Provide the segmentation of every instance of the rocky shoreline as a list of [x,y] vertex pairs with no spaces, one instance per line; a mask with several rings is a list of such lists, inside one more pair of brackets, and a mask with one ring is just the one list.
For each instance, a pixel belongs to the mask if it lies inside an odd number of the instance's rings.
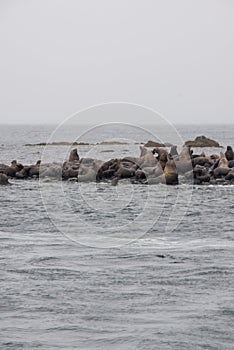
[[[208,156],[203,152],[200,154],[194,154],[191,142],[196,142],[198,148],[202,144],[206,147],[220,147],[220,145],[214,141],[201,136],[193,141],[186,141],[179,155],[176,146],[171,146],[170,152],[162,147],[155,147],[149,151],[145,146],[140,145],[140,155],[137,157],[127,157],[120,159],[111,159],[108,161],[104,161],[91,158],[80,158],[76,147],[71,152],[68,161],[61,163],[43,163],[39,160],[34,165],[24,165],[13,160],[10,165],[0,164],[0,185],[6,185],[10,184],[9,179],[15,178],[18,179],[48,178],[81,182],[109,182],[113,185],[117,185],[120,180],[127,179],[136,184],[145,184],[149,185],[163,183],[169,185],[176,185],[184,183],[201,185],[203,184],[222,185],[234,184],[234,153],[231,146],[227,146],[226,151]],[[148,141],[147,146],[153,146],[152,141]]]

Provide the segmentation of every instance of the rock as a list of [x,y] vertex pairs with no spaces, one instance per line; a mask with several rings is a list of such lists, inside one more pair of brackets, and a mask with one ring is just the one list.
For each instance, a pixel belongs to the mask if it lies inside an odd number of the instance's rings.
[[186,141],[185,144],[186,146],[193,147],[221,147],[218,142],[215,141],[204,136],[199,136],[194,139],[196,140],[190,141]]
[[33,143],[28,143],[23,146],[26,146],[30,147],[39,146],[87,146],[92,145],[92,144],[84,142],[73,142],[62,141],[58,142],[53,142],[49,143],[43,142],[32,144]]
[[144,147],[165,147],[165,144],[149,140],[148,142],[144,144]]

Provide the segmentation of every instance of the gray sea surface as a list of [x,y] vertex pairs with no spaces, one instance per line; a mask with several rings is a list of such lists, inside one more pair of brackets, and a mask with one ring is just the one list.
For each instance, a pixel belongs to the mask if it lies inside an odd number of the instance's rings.
[[[130,184],[127,180],[114,187],[106,183],[94,184],[85,184],[69,182],[45,181],[40,184],[38,180],[12,180],[12,186],[0,187],[1,202],[0,207],[0,349],[84,350],[101,349],[133,350],[202,349],[232,350],[234,342],[234,239],[233,228],[234,206],[234,186],[204,186],[180,185],[172,187],[163,185],[147,186]],[[24,144],[46,142],[55,126],[0,126],[0,163],[10,163],[14,158],[25,164],[35,163],[41,157],[44,150],[42,146],[30,147]],[[94,144],[115,137],[134,140],[131,144],[87,146],[78,147],[81,155],[93,155],[100,159],[108,159],[129,154],[138,155],[140,142],[146,142],[149,135],[144,131],[131,129],[121,136],[121,130],[97,130],[82,134],[86,128],[81,126],[80,136],[71,127],[56,136],[57,141],[88,141]],[[224,147],[234,144],[234,125],[209,125],[205,126],[181,125],[176,128],[184,141],[204,134],[218,141]],[[48,146],[46,152],[49,161],[64,161],[71,147],[60,146]],[[205,149],[205,152],[218,153],[220,149]]]

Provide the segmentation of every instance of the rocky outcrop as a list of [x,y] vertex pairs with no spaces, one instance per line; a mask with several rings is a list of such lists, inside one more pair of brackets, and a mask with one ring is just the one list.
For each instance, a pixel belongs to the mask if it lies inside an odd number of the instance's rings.
[[149,147],[147,148],[153,147],[151,148],[160,147],[170,147],[174,146],[170,143],[162,143],[154,141],[148,140],[150,141],[146,141],[148,142],[144,144],[144,147]]
[[37,178],[49,178],[66,181],[65,180],[80,182],[99,182],[104,181],[116,185],[122,180],[127,179],[136,184],[157,184],[161,183],[169,185],[176,185],[184,182],[192,184],[234,184],[234,165],[233,152],[231,146],[228,146],[226,152],[222,152],[208,156],[203,152],[200,154],[193,154],[191,147],[185,145],[178,155],[176,151],[171,154],[165,148],[157,147],[150,150],[140,145],[140,153],[138,157],[127,157],[120,159],[117,158],[104,161],[91,158],[80,158],[76,148],[70,152],[69,160],[63,163],[56,162],[50,163],[43,163],[39,160],[34,165],[23,165],[15,160],[11,162],[11,165],[0,164],[0,185],[8,185],[8,178],[24,179]]
[[205,136],[199,136],[194,139],[196,140],[190,141],[186,141],[185,144],[186,146],[193,147],[221,147],[218,142],[208,138]]

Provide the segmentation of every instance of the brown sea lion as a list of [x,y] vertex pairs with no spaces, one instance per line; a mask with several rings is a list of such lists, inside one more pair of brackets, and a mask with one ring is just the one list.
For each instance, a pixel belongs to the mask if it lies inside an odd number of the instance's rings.
[[152,177],[147,179],[147,182],[149,185],[158,184],[177,185],[178,183],[178,175],[176,165],[173,159],[173,158],[168,156],[166,164],[164,168],[164,173],[156,177]]
[[111,178],[118,169],[119,169],[120,165],[120,160],[118,159],[111,159],[110,161],[104,162],[96,172],[96,181],[99,181]]
[[118,184],[119,179],[117,178],[113,178],[111,182],[112,187],[113,186],[117,186]]
[[214,176],[214,178],[218,178],[226,176],[230,171],[230,168],[228,167],[219,167],[215,168],[213,172]]
[[147,179],[147,177],[144,171],[140,169],[138,169],[135,173],[135,178],[136,182],[140,182],[141,183],[146,181]]
[[201,156],[197,157],[192,160],[193,167],[194,166],[199,165],[204,166],[206,164],[210,166],[212,166],[214,164],[214,160],[209,157],[205,156],[205,154],[204,154]]
[[118,179],[131,178],[135,176],[135,169],[131,168],[129,168],[121,166],[116,172],[115,175]]
[[139,168],[138,164],[131,162],[132,161],[121,160],[120,165],[121,166],[122,166],[126,168],[131,168],[132,170],[132,168],[136,170],[137,169]]
[[192,159],[191,161],[192,152],[190,147],[185,145],[182,149],[178,157],[175,158],[175,162],[177,169],[178,174],[184,174],[192,170]]
[[220,152],[220,159],[218,165],[218,167],[227,168],[228,166],[228,161],[224,153],[222,152]]
[[167,162],[168,156],[168,152],[164,149],[156,147],[156,148],[153,149],[153,153],[158,155],[156,156],[158,157],[156,157],[158,161],[159,161],[162,168],[163,170],[165,167]]
[[22,170],[24,167],[21,163],[17,163],[16,159],[11,162],[11,166],[5,166],[4,169],[2,169],[5,174],[9,177],[15,177],[16,173]]
[[224,153],[222,152],[220,152],[220,159],[218,163],[218,165],[213,171],[214,178],[218,178],[226,176],[229,172],[230,171],[229,164],[229,163]]
[[128,161],[126,162],[131,162],[132,164],[139,165],[140,159],[139,157],[125,157],[120,160],[123,162]]
[[41,160],[38,160],[35,165],[30,166],[28,172],[28,176],[31,177],[39,177],[41,162]]
[[24,166],[24,168],[19,171],[15,173],[15,177],[19,179],[25,179],[29,177],[29,172],[30,166]]
[[172,157],[168,157],[168,159],[164,169],[164,173],[167,185],[177,185],[178,183],[178,177],[177,168],[175,162]]
[[0,173],[0,185],[8,185],[9,183],[7,175],[3,173]]
[[79,157],[77,149],[78,148],[74,149],[70,152],[69,161],[70,162],[79,161]]
[[65,180],[69,180],[67,179],[78,177],[79,170],[78,169],[76,170],[71,167],[67,168],[66,168],[62,170],[62,179]]
[[209,156],[211,157],[210,158],[215,161],[219,159],[219,155],[217,154],[213,154]]
[[210,176],[207,170],[207,168],[198,164],[194,167],[193,171],[194,177],[194,183],[196,184],[200,184],[204,182],[210,182]]

